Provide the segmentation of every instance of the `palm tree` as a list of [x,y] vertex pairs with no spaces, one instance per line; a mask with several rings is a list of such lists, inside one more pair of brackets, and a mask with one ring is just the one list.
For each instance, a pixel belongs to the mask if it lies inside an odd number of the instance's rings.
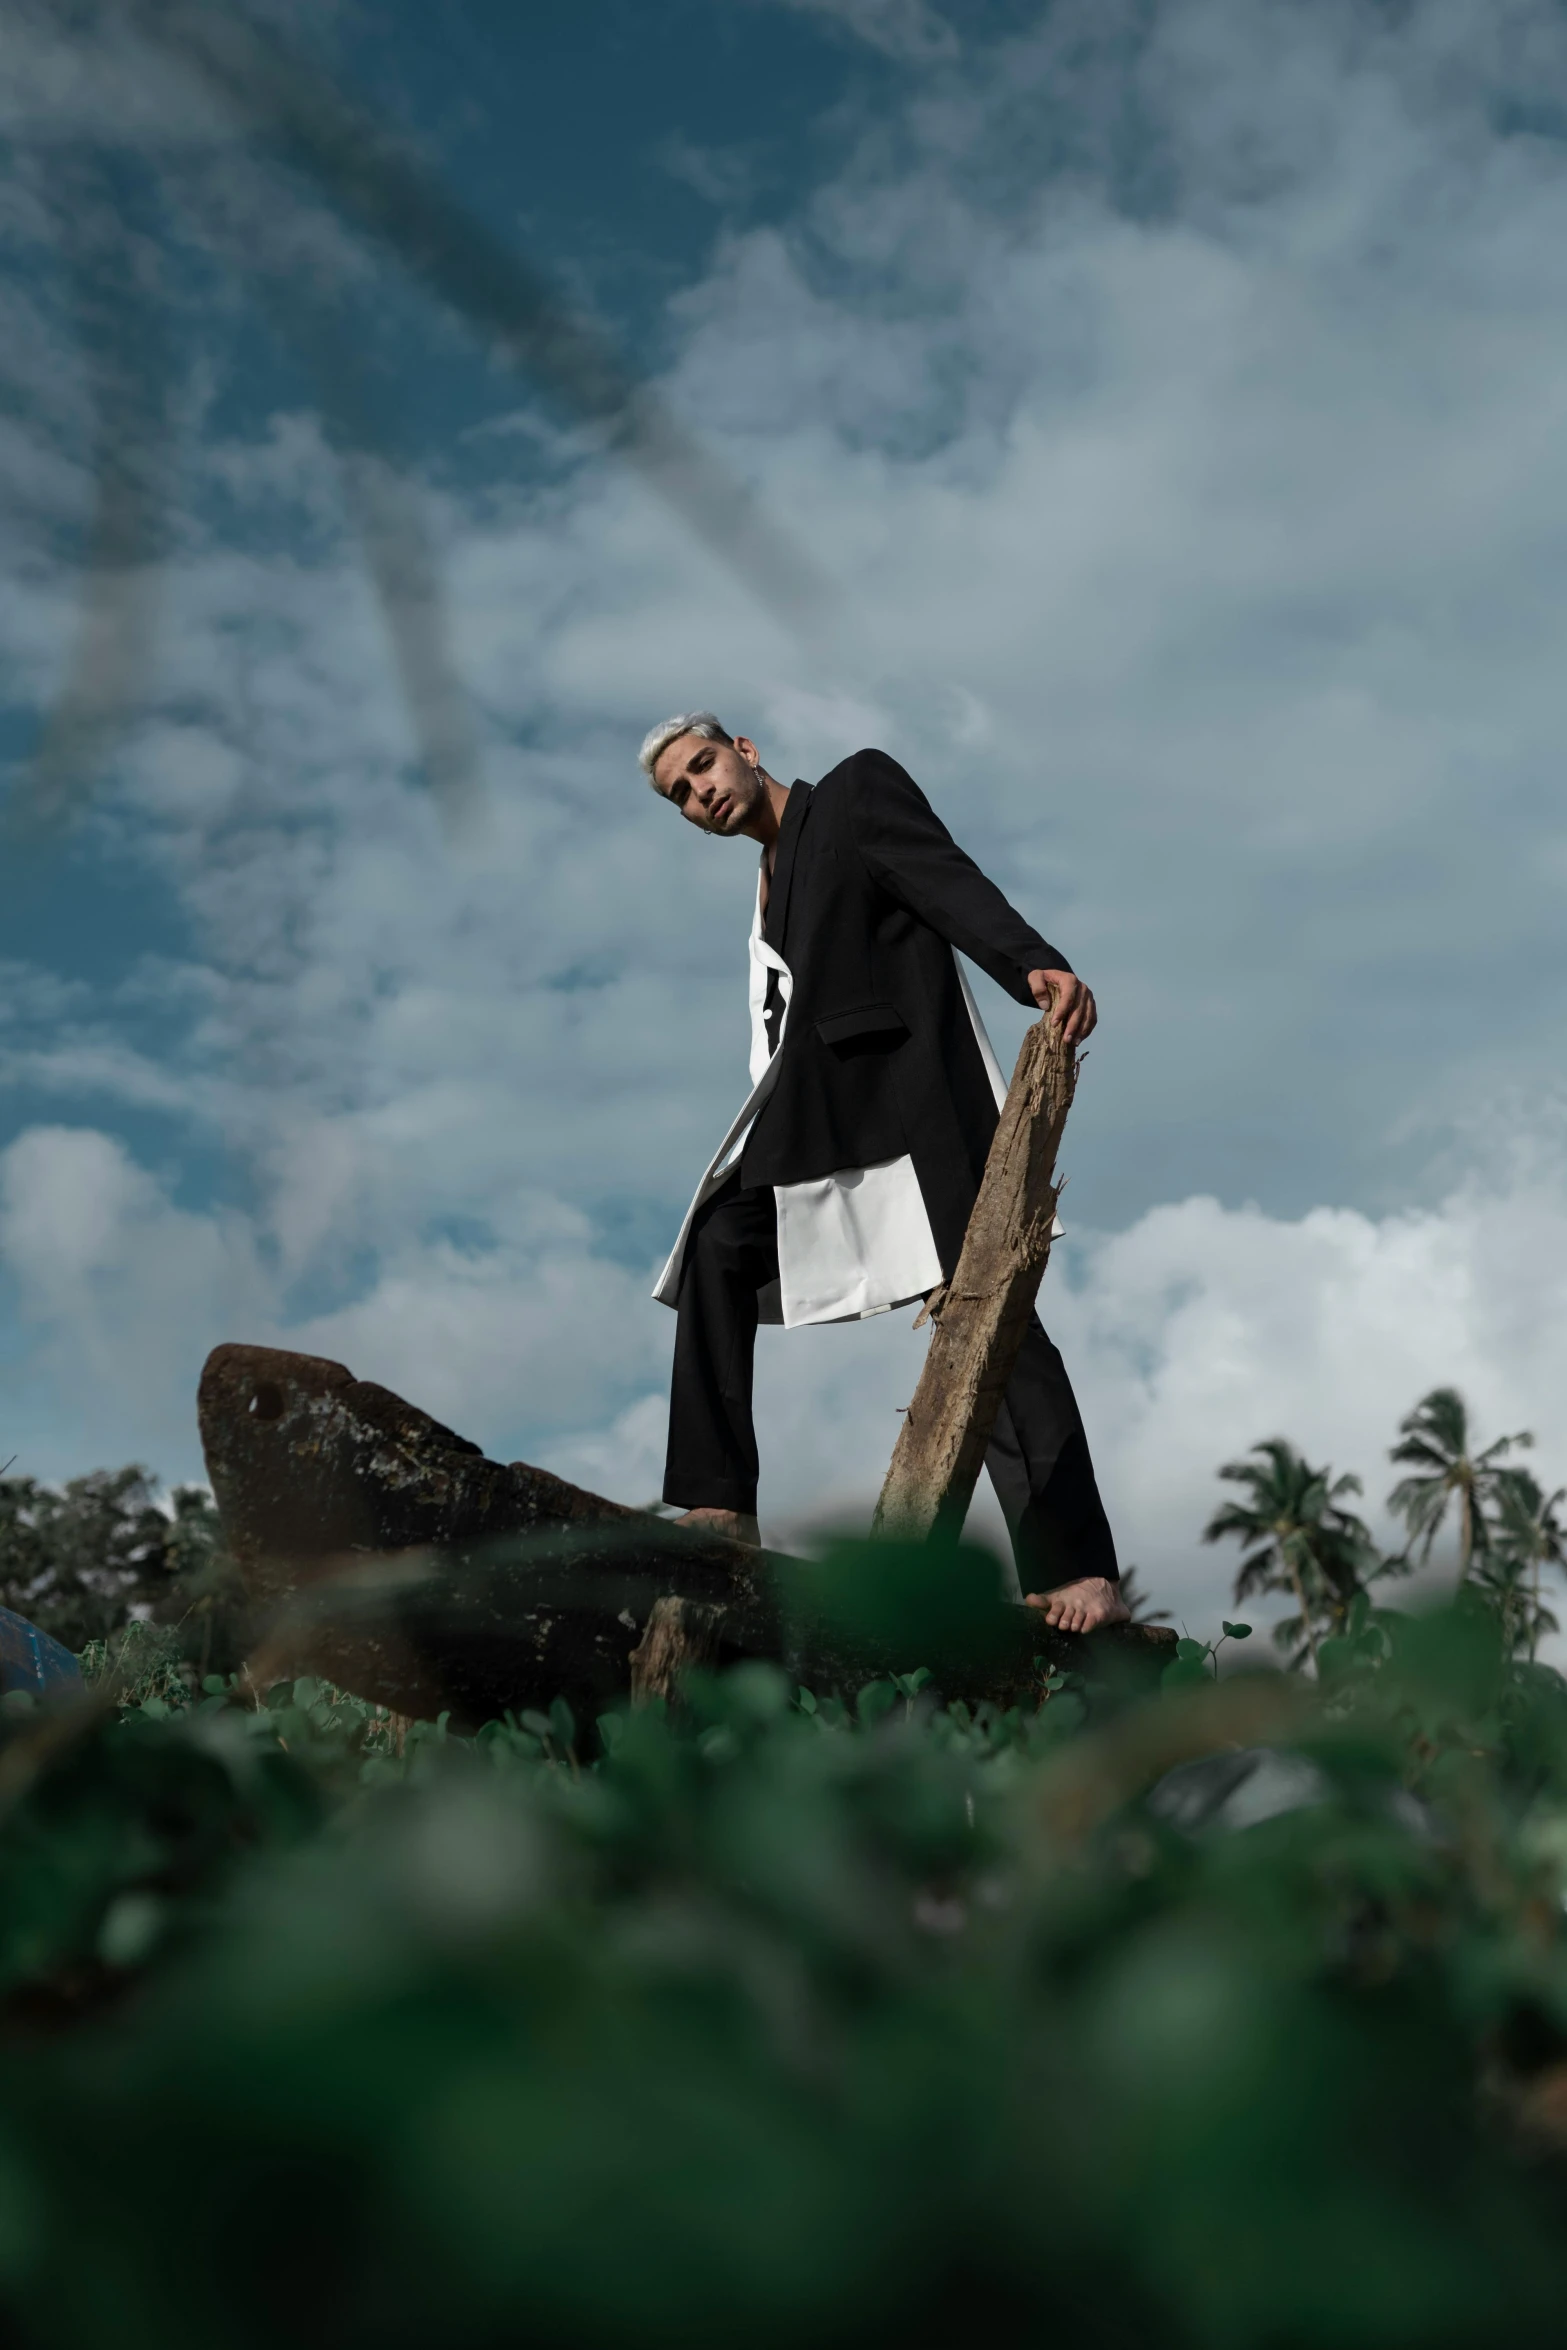
[[1495,1500],[1506,1456],[1514,1446],[1531,1446],[1534,1440],[1528,1431],[1502,1437],[1475,1453],[1467,1405],[1455,1388],[1433,1389],[1400,1424],[1400,1442],[1391,1449],[1390,1459],[1417,1472],[1400,1480],[1388,1497],[1388,1509],[1405,1520],[1412,1543],[1419,1541],[1421,1561],[1426,1560],[1451,1504],[1457,1503],[1460,1583],[1467,1580],[1476,1551],[1485,1549],[1490,1536],[1486,1507]]
[[1237,1603],[1254,1592],[1287,1591],[1295,1596],[1300,1616],[1279,1625],[1275,1636],[1284,1647],[1302,1641],[1291,1662],[1298,1667],[1308,1654],[1315,1667],[1318,1658],[1317,1620],[1324,1619],[1329,1630],[1338,1629],[1376,1560],[1364,1521],[1343,1506],[1343,1497],[1362,1491],[1359,1478],[1312,1467],[1290,1442],[1277,1436],[1250,1448],[1258,1458],[1231,1462],[1219,1468],[1219,1477],[1247,1488],[1247,1499],[1227,1501],[1213,1515],[1202,1536],[1208,1543],[1233,1536],[1246,1547],[1233,1589]]
[[1546,1496],[1535,1478],[1527,1469],[1502,1469],[1495,1482],[1494,1514],[1478,1579],[1498,1603],[1509,1652],[1526,1645],[1529,1661],[1534,1662],[1541,1633],[1559,1631],[1559,1622],[1541,1598],[1542,1568],[1567,1566],[1567,1536],[1558,1513],[1567,1495],[1567,1487]]
[[1137,1566],[1128,1564],[1122,1569],[1119,1586],[1119,1595],[1133,1622],[1153,1624],[1168,1622],[1169,1610],[1152,1606],[1151,1595],[1144,1592],[1141,1586]]

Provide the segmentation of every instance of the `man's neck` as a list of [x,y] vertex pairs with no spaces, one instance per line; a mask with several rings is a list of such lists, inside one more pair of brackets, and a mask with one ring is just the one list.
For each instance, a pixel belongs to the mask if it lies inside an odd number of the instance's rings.
[[758,770],[765,789],[753,819],[744,829],[764,847],[769,875],[773,871],[781,825],[789,794],[789,787],[781,785],[764,770]]

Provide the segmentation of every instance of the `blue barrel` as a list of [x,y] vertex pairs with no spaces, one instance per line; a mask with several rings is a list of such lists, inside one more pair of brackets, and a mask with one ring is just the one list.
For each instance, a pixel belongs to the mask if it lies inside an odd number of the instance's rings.
[[0,1696],[21,1690],[39,1696],[67,1693],[82,1688],[82,1675],[76,1657],[63,1645],[16,1612],[0,1606]]

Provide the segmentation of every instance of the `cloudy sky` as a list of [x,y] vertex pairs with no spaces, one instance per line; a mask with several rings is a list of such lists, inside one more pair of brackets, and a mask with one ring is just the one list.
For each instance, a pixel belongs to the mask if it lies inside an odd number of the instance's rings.
[[[1537,1427],[1545,1470],[1567,1475],[1567,970],[1557,944],[1567,869],[1567,26],[1548,0],[670,0],[520,12],[486,0],[270,7],[266,22],[396,136],[400,151],[648,387],[641,445],[586,416],[579,386],[423,280],[183,56],[141,44],[130,7],[62,46],[50,9],[18,0],[6,17],[0,438],[4,837],[0,875],[0,1454],[47,1478],[139,1457],[169,1477],[200,1473],[192,1393],[207,1348],[240,1337],[330,1353],[445,1416],[499,1457],[529,1457],[634,1502],[658,1490],[671,1319],[647,1294],[700,1167],[744,1089],[751,856],[690,835],[641,784],[634,746],[665,709],[711,703],[789,778],[874,741],[911,767],[959,836],[1099,992],[1102,1016],[1068,1137],[1068,1225],[1042,1300],[1077,1380],[1125,1556],[1195,1630],[1222,1612],[1228,1562],[1198,1544],[1219,1461],[1280,1430],[1382,1494],[1395,1421],[1432,1384],[1460,1383],[1486,1432]],[[763,1518],[775,1536],[869,1505],[924,1344],[899,1318],[762,1338]],[[61,729],[59,707],[104,616],[83,591],[96,509],[94,398],[138,426],[113,512],[152,512],[156,559],[137,571],[129,721]],[[979,983],[1005,1061],[1023,1015]]]

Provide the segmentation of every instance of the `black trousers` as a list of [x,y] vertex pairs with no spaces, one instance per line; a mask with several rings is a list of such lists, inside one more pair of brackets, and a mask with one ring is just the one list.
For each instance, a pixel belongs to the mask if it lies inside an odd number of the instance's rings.
[[[758,1290],[777,1277],[776,1204],[771,1188],[742,1189],[737,1177],[699,1211],[688,1238],[679,1296],[664,1500],[683,1509],[705,1506],[755,1512],[759,1467],[752,1403]],[[1113,1538],[1099,1493],[1078,1408],[1060,1353],[1035,1317],[1026,1333],[985,1460],[1009,1529],[1023,1591],[1044,1590],[1088,1575],[1119,1579]]]

